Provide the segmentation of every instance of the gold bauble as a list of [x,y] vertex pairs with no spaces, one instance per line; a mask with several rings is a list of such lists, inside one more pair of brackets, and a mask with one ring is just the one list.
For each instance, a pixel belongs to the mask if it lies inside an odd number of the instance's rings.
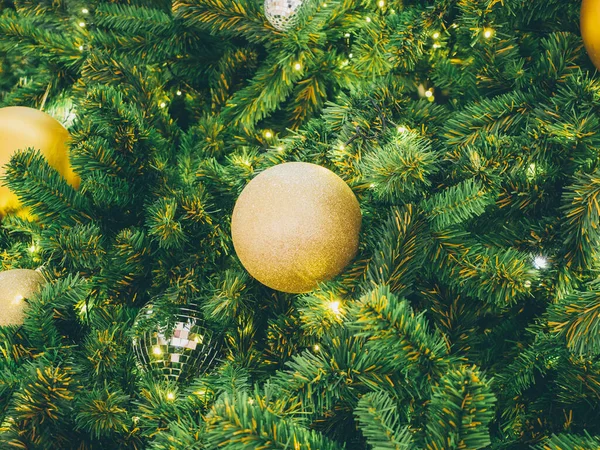
[[344,181],[328,169],[310,163],[292,162],[271,167],[252,180],[244,189],[237,201],[232,216],[232,237],[236,252],[243,265],[253,277],[270,288],[289,293],[303,293],[314,289],[321,282],[332,278],[341,272],[357,253],[361,220],[361,214],[359,204],[353,192]]
[[25,269],[16,269],[0,272],[0,326],[15,325],[23,325],[24,315],[26,304],[25,299],[29,298],[39,290],[44,280],[43,276],[37,271]]
[[[50,165],[58,171],[66,180],[69,184],[76,188],[79,186],[80,180],[70,165],[68,154],[68,142],[70,138],[68,131],[56,120],[44,112],[32,108],[15,106],[11,107],[0,108],[0,178],[5,175],[5,166],[17,150],[30,148],[39,149]],[[7,211],[20,209],[19,199],[5,186],[0,185],[0,216],[5,215]]]
[[596,68],[600,70],[600,0],[583,0],[581,7],[580,25],[583,41],[589,56]]

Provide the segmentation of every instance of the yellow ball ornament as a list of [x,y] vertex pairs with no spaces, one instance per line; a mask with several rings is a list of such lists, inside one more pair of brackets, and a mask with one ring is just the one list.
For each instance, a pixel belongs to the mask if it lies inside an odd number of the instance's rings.
[[580,25],[583,41],[589,56],[596,68],[600,70],[600,0],[583,0],[581,7]]
[[[31,148],[39,149],[50,165],[54,168],[75,188],[79,187],[80,180],[70,165],[68,154],[68,143],[70,136],[67,130],[56,120],[44,112],[32,108],[15,106],[11,107],[0,108],[0,178],[5,175],[5,166],[17,150]],[[5,215],[8,211],[20,209],[19,199],[5,186],[0,185],[0,216]]]
[[232,237],[236,253],[244,266],[252,276],[265,285],[276,290],[292,293],[311,292],[319,283],[337,276],[350,262],[357,252],[362,217],[359,204],[353,192],[345,182],[330,170],[317,165],[299,162],[292,162],[271,167],[260,174],[246,186],[236,202],[232,218]]
[[22,325],[24,320],[24,313],[26,305],[25,299],[29,298],[36,293],[44,282],[43,276],[38,272],[34,270],[22,269],[16,269],[0,272],[0,326],[15,325]]

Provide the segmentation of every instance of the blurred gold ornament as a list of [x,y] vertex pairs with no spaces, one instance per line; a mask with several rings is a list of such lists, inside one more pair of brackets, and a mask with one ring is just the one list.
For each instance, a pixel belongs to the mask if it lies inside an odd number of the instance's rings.
[[274,166],[261,173],[247,185],[237,200],[232,217],[232,238],[237,255],[250,274],[263,284],[277,290],[292,293],[303,293],[314,289],[321,282],[332,278],[341,272],[356,254],[362,217],[359,204],[353,192],[343,180],[327,169],[317,165],[299,162],[293,162]]
[[580,24],[582,38],[589,56],[591,60],[597,69],[600,69],[600,0],[583,0],[581,7]]
[[[80,180],[70,165],[68,154],[68,142],[70,138],[68,131],[56,120],[44,112],[32,108],[15,106],[11,107],[0,108],[0,178],[5,175],[5,166],[17,150],[30,148],[39,149],[50,165],[58,171],[66,180],[69,184],[76,188],[79,186]],[[20,209],[19,199],[5,186],[0,185],[0,216],[5,215],[8,211]]]
[[0,326],[15,325],[23,325],[25,307],[27,304],[25,300],[35,294],[40,288],[44,281],[43,276],[38,272],[34,270],[24,269],[16,269],[0,272]]

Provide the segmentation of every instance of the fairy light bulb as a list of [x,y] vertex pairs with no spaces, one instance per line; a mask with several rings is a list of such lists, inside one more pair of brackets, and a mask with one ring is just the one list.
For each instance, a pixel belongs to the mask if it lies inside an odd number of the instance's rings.
[[433,96],[433,92],[430,90],[429,90],[425,92],[425,96],[428,98],[432,97]]
[[84,50],[84,46],[82,45],[80,45],[79,48],[80,51],[83,51]]
[[488,39],[492,37],[494,33],[494,30],[490,28],[485,28],[483,34],[486,39]]
[[153,354],[157,356],[162,354],[162,351],[160,347],[158,346],[154,346],[152,350]]
[[302,65],[298,62],[299,63],[295,63],[294,68],[296,71],[300,71],[302,67]]
[[350,33],[345,33],[344,37],[348,38],[352,35]]
[[273,137],[273,133],[270,131],[265,131],[264,135],[267,139],[271,139]]
[[400,133],[404,133],[408,130],[407,129],[405,126],[398,126],[397,130],[399,134]]
[[320,348],[319,344],[315,344],[313,347],[314,351],[319,351],[320,349]]
[[161,102],[160,105],[161,108],[165,108],[166,107],[166,103],[165,102]]
[[533,264],[536,269],[544,269],[548,267],[549,266],[549,262],[547,258],[542,255],[538,255],[534,257],[534,259]]
[[175,399],[175,397],[174,393],[170,392],[168,394],[167,392],[166,398],[171,401]]
[[339,316],[341,313],[340,306],[340,302],[338,301],[331,301],[328,306],[331,311],[337,316]]
[[365,19],[367,23],[370,23],[372,19],[370,17],[366,17],[366,19]]
[[177,90],[176,94],[177,96],[181,96],[182,95],[182,91],[181,90]]
[[440,37],[440,33],[438,32],[434,32],[432,36],[433,36],[434,39],[439,39]]
[[84,14],[88,14],[89,12],[90,11],[86,8],[84,8],[80,11]]
[[82,21],[83,22],[79,22],[79,26],[83,28],[86,26],[86,23]]
[[384,0],[380,0],[378,3],[378,5],[381,9],[382,8],[385,6],[385,2]]

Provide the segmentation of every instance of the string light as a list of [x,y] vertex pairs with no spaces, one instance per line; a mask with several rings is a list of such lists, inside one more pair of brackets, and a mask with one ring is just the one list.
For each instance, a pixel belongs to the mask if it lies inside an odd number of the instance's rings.
[[428,98],[432,97],[433,96],[433,92],[430,90],[429,90],[425,92],[425,96]]
[[376,183],[371,183],[370,186],[371,189],[374,189],[376,185],[374,184]]
[[437,49],[441,47],[441,45],[437,43],[434,43],[433,46],[433,48]]
[[82,45],[80,45],[79,48],[80,51],[83,51],[84,50],[84,46]]
[[270,131],[266,131],[264,134],[264,136],[268,139],[272,138],[273,137],[273,133]]
[[398,126],[397,130],[399,134],[400,133],[404,133],[408,130],[407,129],[405,126]]
[[35,244],[33,242],[32,244],[28,249],[29,252],[32,253],[36,252],[37,249]]
[[161,108],[165,108],[166,107],[166,103],[165,102],[161,102],[160,105]]
[[349,59],[348,61],[347,59],[342,62],[342,67],[344,67],[348,65],[349,65]]
[[324,7],[322,8],[325,8],[327,7],[327,4],[325,3],[324,2],[322,6]]
[[182,91],[181,90],[177,90],[176,94],[177,96],[181,96],[182,95]]
[[167,392],[166,398],[171,401],[175,399],[175,397],[174,393],[170,392],[168,394]]
[[344,151],[345,150],[345,146],[344,144],[340,144],[339,149],[340,151]]
[[384,0],[380,0],[378,3],[378,5],[381,9],[382,8],[385,6],[385,2]]
[[370,23],[371,22],[371,18],[370,17],[366,17],[366,19],[365,19],[367,23]]
[[277,150],[280,152],[283,152],[284,151],[284,147],[283,146],[279,146],[278,148],[277,146]]
[[79,22],[79,26],[83,28],[87,25],[86,24],[85,22]]
[[90,11],[86,8],[84,8],[80,11],[84,14],[88,14],[89,12]]
[[338,301],[331,301],[328,306],[331,311],[337,316],[339,316],[341,313],[340,306],[340,302]]
[[294,68],[296,71],[300,71],[302,67],[302,65],[298,62],[299,63],[295,63]]
[[524,285],[526,288],[530,288],[532,284],[530,280],[526,280],[524,284]]
[[320,350],[320,346],[317,344],[315,344],[313,348],[315,350],[313,351],[318,351]]
[[434,32],[433,34],[433,38],[435,39],[439,39],[440,35],[440,33],[438,32]]
[[533,264],[536,269],[544,269],[548,267],[549,266],[549,262],[547,258],[542,255],[538,255],[534,257],[534,259]]
[[353,53],[349,53],[348,57],[351,59],[352,57],[353,59]]
[[153,351],[154,356],[155,355],[161,355],[162,353],[162,351],[160,347],[158,346],[154,346],[152,351]]
[[347,38],[348,38],[352,35],[349,33],[345,33],[344,37],[345,36]]
[[492,37],[494,33],[494,30],[490,28],[485,28],[483,33],[485,38],[488,39]]

